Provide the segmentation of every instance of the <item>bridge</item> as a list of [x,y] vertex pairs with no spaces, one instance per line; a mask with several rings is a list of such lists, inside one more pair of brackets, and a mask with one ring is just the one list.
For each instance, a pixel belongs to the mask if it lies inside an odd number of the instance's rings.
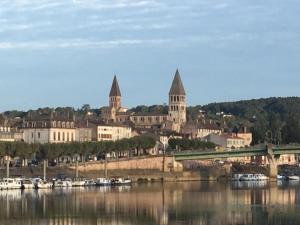
[[179,152],[174,154],[175,161],[194,160],[203,160],[218,159],[235,158],[244,157],[263,156],[267,156],[270,166],[270,177],[276,177],[278,172],[277,167],[277,162],[280,156],[280,155],[293,154],[300,154],[300,145],[273,146],[272,144],[268,144],[268,145],[260,147],[254,148],[247,148],[235,150],[219,151],[212,150],[208,151]]

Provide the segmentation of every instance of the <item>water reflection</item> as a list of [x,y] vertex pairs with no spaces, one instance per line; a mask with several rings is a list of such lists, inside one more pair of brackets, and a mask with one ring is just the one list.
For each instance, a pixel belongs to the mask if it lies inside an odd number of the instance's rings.
[[242,225],[255,224],[300,224],[300,193],[299,184],[279,184],[273,183],[239,182],[227,184],[212,182],[177,183],[137,185],[132,187],[114,187],[43,190],[36,191],[32,190],[25,191],[17,190],[0,192],[0,224],[14,224],[18,225],[25,224],[76,225],[102,224],[109,225],[138,224],[158,224],[162,225],[171,224],[177,225],[186,224],[206,225],[215,224],[225,225],[238,224]]

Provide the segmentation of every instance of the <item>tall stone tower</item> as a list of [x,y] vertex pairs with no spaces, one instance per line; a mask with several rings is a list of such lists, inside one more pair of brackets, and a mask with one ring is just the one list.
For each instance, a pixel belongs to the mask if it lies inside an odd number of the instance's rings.
[[178,125],[182,125],[182,124],[186,123],[186,93],[178,70],[177,68],[176,72],[171,88],[169,92],[169,120]]
[[122,104],[121,103],[121,92],[119,86],[118,81],[116,76],[114,76],[114,77],[111,89],[109,96],[109,103],[110,107],[117,109],[121,108]]

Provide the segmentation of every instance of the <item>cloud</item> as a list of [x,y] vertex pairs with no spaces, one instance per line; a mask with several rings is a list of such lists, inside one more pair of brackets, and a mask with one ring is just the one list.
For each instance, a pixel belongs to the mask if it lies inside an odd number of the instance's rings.
[[80,39],[70,39],[68,40],[57,40],[34,42],[0,42],[0,49],[38,49],[61,48],[89,48],[93,47],[94,48],[112,48],[122,46],[129,46],[133,45],[146,46],[152,46],[161,45],[172,41],[168,39],[120,39],[104,41],[95,41]]

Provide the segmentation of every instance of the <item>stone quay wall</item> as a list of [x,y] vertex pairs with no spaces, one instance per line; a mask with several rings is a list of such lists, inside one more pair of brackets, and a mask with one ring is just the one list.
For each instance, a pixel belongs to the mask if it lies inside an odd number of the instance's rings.
[[[166,157],[160,156],[153,157],[143,157],[128,159],[109,160],[105,166],[105,161],[101,161],[85,163],[80,163],[78,166],[78,172],[86,171],[84,172],[93,171],[105,170],[106,165],[107,170],[158,170],[164,172],[179,172],[183,170],[183,167],[181,163],[175,161],[173,157],[167,156]],[[70,168],[75,170],[75,164]]]

